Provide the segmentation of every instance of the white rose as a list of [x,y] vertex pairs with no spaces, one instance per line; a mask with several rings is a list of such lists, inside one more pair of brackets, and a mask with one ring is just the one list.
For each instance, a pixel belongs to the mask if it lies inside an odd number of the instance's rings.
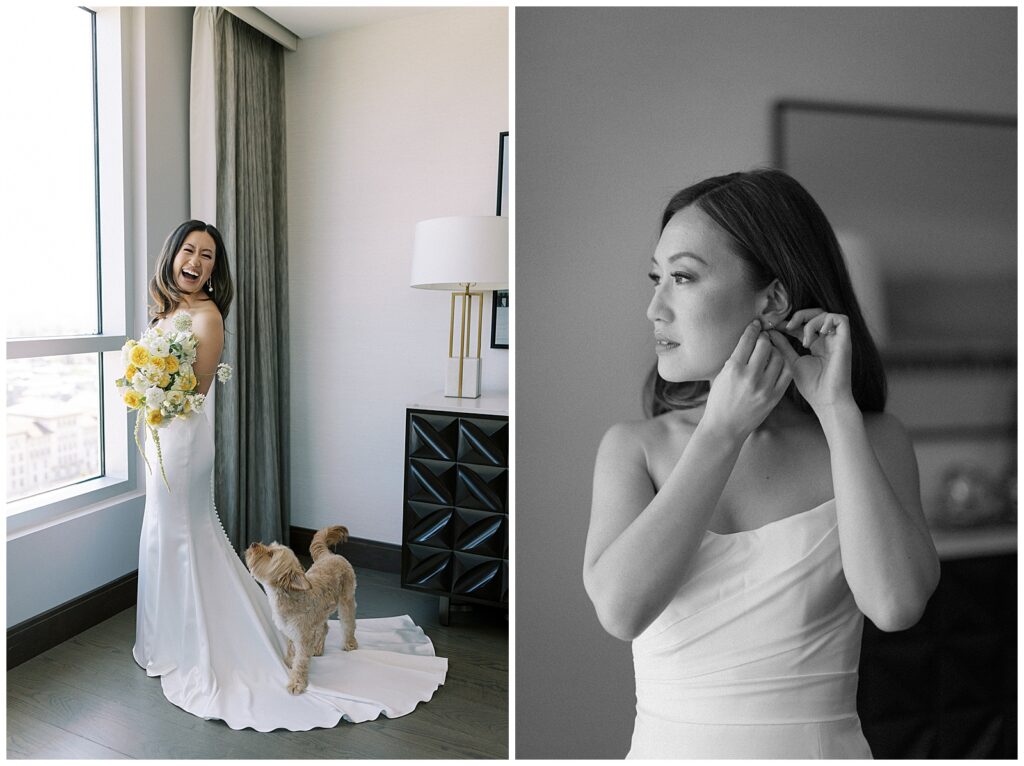
[[170,350],[170,343],[166,337],[157,337],[151,344],[149,348],[150,353],[155,356],[164,357],[168,355]]
[[143,394],[151,385],[150,381],[142,374],[136,374],[131,382],[131,386],[137,393]]
[[144,394],[146,398],[147,407],[153,409],[159,408],[164,401],[165,397],[165,392],[160,388],[154,386],[145,390]]
[[192,362],[195,360],[196,342],[193,336],[190,335],[183,339],[180,343],[182,351],[182,357],[187,362]]

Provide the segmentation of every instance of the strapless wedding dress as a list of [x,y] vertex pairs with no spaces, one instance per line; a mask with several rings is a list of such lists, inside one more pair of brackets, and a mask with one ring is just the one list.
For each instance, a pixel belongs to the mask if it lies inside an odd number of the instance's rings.
[[428,636],[407,616],[357,620],[358,650],[343,652],[339,622],[331,619],[324,655],[311,659],[308,690],[293,696],[286,689],[288,670],[284,660],[286,642],[273,623],[267,598],[234,551],[221,526],[212,498],[214,445],[211,424],[204,413],[176,421],[159,432],[164,465],[171,491],[163,484],[152,439],[147,440],[146,453],[153,472],[147,476],[146,506],[140,544],[135,660],[151,676],[160,676],[165,697],[173,704],[201,718],[222,720],[233,729],[252,728],[263,732],[280,728],[296,731],[335,726],[341,719],[358,723],[383,715],[394,718],[410,713],[418,703],[428,701],[445,679],[448,660],[436,656]]
[[637,714],[629,758],[872,758],[856,710],[858,667],[863,619],[843,574],[834,499],[815,508],[750,531],[733,534],[705,533],[688,579],[661,615],[633,643]]

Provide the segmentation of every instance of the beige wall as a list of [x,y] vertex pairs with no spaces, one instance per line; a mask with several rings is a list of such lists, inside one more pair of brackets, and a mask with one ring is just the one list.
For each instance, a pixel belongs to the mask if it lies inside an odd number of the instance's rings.
[[602,633],[582,588],[581,567],[589,511],[592,464],[599,438],[613,422],[640,417],[640,385],[654,358],[644,311],[650,293],[645,268],[655,243],[660,209],[674,191],[705,177],[769,162],[769,106],[775,98],[790,97],[1015,114],[1016,108],[1016,9],[776,8],[551,9],[519,8],[516,13],[516,275],[517,283],[516,456],[516,746],[519,757],[622,757],[628,749],[635,704],[629,646]]
[[[508,17],[506,8],[438,9],[301,41],[296,52],[286,54],[289,271],[292,377],[292,524],[312,528],[343,522],[354,536],[398,544],[401,538],[405,406],[424,394],[442,388],[448,333],[448,295],[409,288],[414,226],[419,220],[450,215],[492,215],[495,209],[498,133],[508,129]],[[508,390],[508,350],[489,350],[489,293],[485,315],[482,389],[488,394]]]

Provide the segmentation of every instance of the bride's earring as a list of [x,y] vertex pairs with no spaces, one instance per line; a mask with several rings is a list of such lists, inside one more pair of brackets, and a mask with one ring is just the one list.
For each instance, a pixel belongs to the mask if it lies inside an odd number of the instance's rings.
[[212,280],[208,280],[208,282],[206,286],[206,289],[211,295],[213,292]]

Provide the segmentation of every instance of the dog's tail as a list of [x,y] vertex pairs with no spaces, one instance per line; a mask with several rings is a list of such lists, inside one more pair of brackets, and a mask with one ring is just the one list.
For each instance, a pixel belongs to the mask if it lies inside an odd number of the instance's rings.
[[327,547],[348,540],[348,529],[344,526],[336,525],[321,529],[315,533],[310,548],[310,554],[315,562],[322,556],[330,552]]

